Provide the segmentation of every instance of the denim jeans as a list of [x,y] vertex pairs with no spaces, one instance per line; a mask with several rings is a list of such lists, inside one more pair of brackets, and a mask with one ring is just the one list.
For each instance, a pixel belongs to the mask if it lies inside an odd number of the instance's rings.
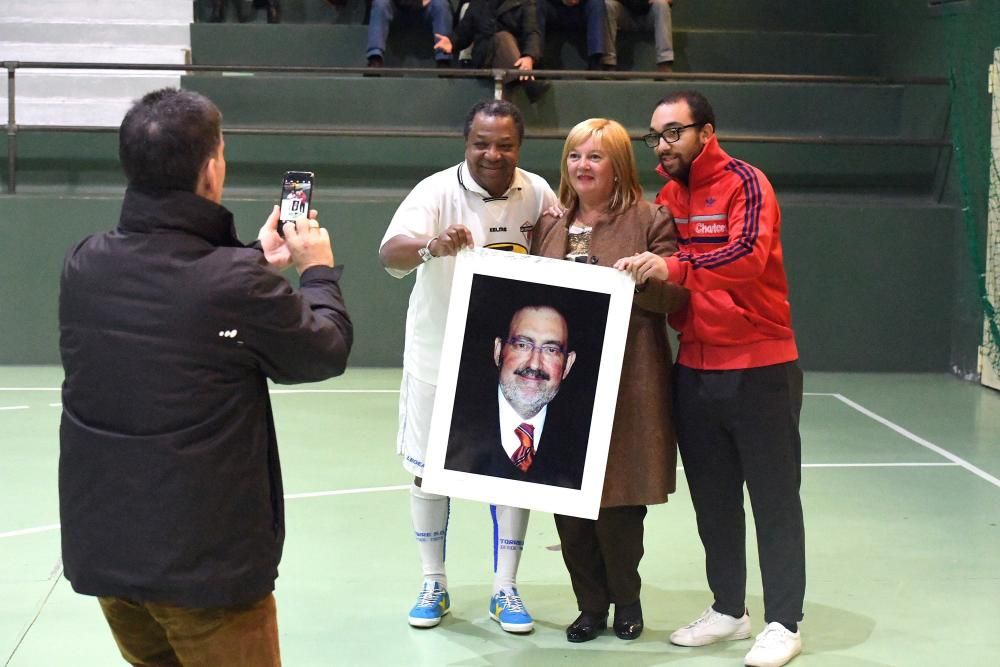
[[607,12],[604,0],[583,0],[576,6],[568,7],[559,0],[538,0],[538,23],[539,29],[544,38],[547,26],[562,29],[573,29],[578,30],[585,27],[588,57],[608,53],[607,36]]
[[[368,29],[367,57],[384,55],[390,25],[400,14],[407,18],[418,16],[434,33],[451,36],[453,25],[452,9],[448,0],[430,0],[429,4],[415,11],[400,8],[391,0],[373,0]],[[451,55],[435,49],[435,60],[451,60]]]

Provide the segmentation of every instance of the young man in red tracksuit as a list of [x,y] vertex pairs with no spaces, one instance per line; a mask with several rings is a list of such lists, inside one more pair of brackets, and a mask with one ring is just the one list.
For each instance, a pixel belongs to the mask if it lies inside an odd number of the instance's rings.
[[690,290],[690,306],[670,317],[670,324],[681,333],[674,383],[674,417],[680,450],[705,551],[708,583],[716,599],[700,618],[670,635],[673,643],[690,647],[750,637],[751,624],[745,605],[746,571],[743,484],[749,490],[757,534],[767,624],[746,657],[745,665],[767,667],[784,665],[802,650],[799,632],[805,585],[804,526],[799,492],[801,451],[799,420],[802,398],[802,379],[791,321],[780,239],[780,212],[772,187],[761,171],[726,154],[716,141],[714,113],[704,95],[684,90],[665,97],[655,107],[646,143],[657,152],[660,173],[670,178],[655,200],[671,208],[678,230],[680,252],[666,258],[647,253],[619,260],[615,267],[632,272],[639,285],[652,278],[676,283]]

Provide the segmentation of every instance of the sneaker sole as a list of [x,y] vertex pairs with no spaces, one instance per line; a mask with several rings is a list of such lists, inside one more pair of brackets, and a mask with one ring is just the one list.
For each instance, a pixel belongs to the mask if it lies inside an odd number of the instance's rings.
[[502,629],[507,632],[517,634],[522,634],[530,632],[533,630],[533,622],[519,624],[507,623],[503,622],[495,615],[491,613],[490,615],[491,619],[499,623]]
[[727,636],[716,638],[712,638],[706,641],[687,643],[677,639],[672,635],[670,638],[670,643],[678,646],[691,647],[700,647],[726,641],[733,641],[749,639],[752,633],[750,631],[746,631]]
[[408,622],[410,626],[421,628],[431,628],[440,624],[444,615],[446,615],[450,612],[449,608],[442,613],[442,616],[435,618],[424,618],[408,616]]

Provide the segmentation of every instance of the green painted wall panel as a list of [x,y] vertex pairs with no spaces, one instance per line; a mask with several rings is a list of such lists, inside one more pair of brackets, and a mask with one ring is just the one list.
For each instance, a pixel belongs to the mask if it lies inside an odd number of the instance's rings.
[[[783,206],[783,235],[795,325],[804,367],[811,370],[892,371],[945,371],[950,344],[948,315],[953,284],[949,271],[930,271],[926,260],[929,244],[949,254],[955,241],[954,209],[946,207],[859,201],[843,198],[825,201],[790,196]],[[58,277],[66,250],[85,235],[112,226],[117,218],[121,197],[47,197],[23,195],[0,197],[0,233],[18,243],[7,243],[0,252],[0,364],[56,363],[58,359],[57,308]],[[377,247],[399,198],[363,202],[339,200],[319,195],[316,203],[324,225],[331,229],[337,261],[345,266],[343,289],[357,332],[352,364],[366,366],[398,366],[401,362],[405,310],[412,279],[396,280],[384,272],[377,259]],[[268,200],[227,198],[226,203],[236,214],[242,239],[253,239],[267,212]]]

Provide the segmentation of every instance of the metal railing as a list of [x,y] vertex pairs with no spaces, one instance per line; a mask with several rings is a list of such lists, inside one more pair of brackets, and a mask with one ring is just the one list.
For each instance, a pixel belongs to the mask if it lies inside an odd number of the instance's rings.
[[[428,77],[439,78],[482,79],[493,81],[494,96],[499,99],[506,76],[523,73],[519,70],[428,68],[383,68],[376,71],[365,67],[249,66],[220,65],[38,62],[4,61],[3,66],[7,71],[8,110],[6,123],[8,168],[7,175],[7,193],[16,193],[17,155],[17,136],[24,132],[87,132],[100,133],[117,132],[118,126],[20,125],[16,122],[16,71],[22,69],[152,71],[190,73],[233,73],[314,75],[324,77],[352,75],[392,78]],[[731,73],[680,73],[556,70],[535,70],[531,73],[538,79],[557,80],[747,82],[760,82],[786,84],[832,84],[881,86],[894,85],[947,86],[947,79],[934,77],[895,78],[830,75],[749,74]],[[332,126],[328,127],[226,126],[225,133],[235,135],[343,136],[391,138],[452,138],[461,136],[461,130],[430,130],[413,128]],[[720,140],[729,142],[843,146],[901,146],[950,147],[952,143],[944,138],[850,136],[832,137],[787,135],[754,135],[720,134]],[[565,135],[564,129],[526,131],[526,138],[562,139]],[[641,135],[633,135],[632,140],[639,141]]]

